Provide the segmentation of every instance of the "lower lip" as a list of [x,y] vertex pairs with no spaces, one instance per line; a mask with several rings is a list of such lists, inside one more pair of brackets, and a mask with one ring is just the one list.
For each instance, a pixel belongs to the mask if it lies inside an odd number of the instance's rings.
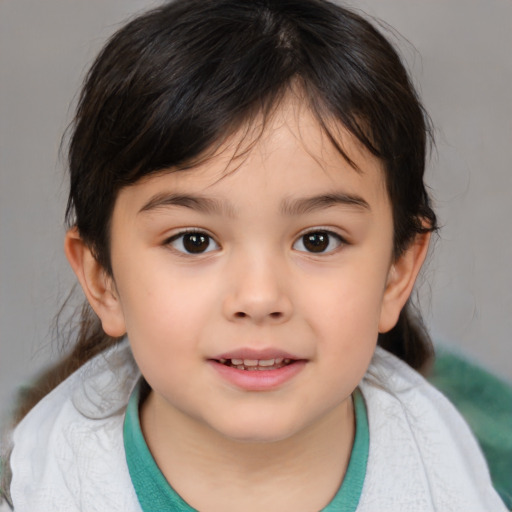
[[214,360],[208,360],[212,367],[226,380],[239,388],[249,391],[267,391],[275,389],[281,386],[296,376],[305,367],[306,361],[302,360],[297,361],[274,370],[241,370],[218,362]]

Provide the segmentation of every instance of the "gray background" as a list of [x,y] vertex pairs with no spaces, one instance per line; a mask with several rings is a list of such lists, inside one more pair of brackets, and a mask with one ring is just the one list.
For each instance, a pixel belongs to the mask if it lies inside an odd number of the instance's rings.
[[[436,341],[447,343],[504,377],[512,379],[511,349],[512,313],[512,85],[512,0],[352,0],[350,4],[386,21],[404,37],[392,36],[401,48],[436,127],[437,147],[428,170],[428,179],[443,228],[425,270],[419,292],[425,319]],[[64,206],[66,197],[64,170],[58,155],[61,135],[70,121],[77,90],[86,69],[105,40],[127,17],[157,2],[131,0],[0,0],[0,410],[4,412],[13,390],[58,353],[50,325],[74,281],[62,252]]]

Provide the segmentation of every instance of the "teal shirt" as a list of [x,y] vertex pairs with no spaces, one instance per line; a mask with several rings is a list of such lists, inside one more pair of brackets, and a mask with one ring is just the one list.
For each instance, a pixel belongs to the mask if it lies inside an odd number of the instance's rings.
[[[164,512],[168,511],[185,512],[196,511],[178,495],[167,481],[158,467],[149,450],[142,433],[139,420],[140,382],[132,394],[127,409],[124,424],[124,443],[129,473],[141,507],[144,512]],[[366,473],[369,445],[369,432],[365,401],[357,389],[353,396],[356,420],[356,432],[349,464],[343,482],[332,501],[322,510],[325,512],[354,512],[359,502]]]

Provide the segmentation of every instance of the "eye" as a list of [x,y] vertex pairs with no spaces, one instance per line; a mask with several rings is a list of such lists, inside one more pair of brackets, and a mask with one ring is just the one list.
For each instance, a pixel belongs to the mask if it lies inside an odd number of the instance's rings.
[[219,249],[219,246],[212,237],[205,233],[201,232],[189,231],[191,232],[183,232],[173,236],[164,243],[171,246],[176,250],[182,253],[189,254],[201,254]]
[[337,234],[327,230],[311,231],[303,235],[293,244],[293,249],[300,251],[312,253],[325,253],[332,252],[343,244],[344,240]]

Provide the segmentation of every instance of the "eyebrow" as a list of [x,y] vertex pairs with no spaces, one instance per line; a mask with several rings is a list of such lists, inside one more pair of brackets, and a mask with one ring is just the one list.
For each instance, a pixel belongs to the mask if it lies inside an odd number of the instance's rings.
[[[228,216],[235,217],[235,211],[233,207],[227,203],[222,202],[216,199],[197,195],[164,193],[160,193],[153,196],[139,211],[139,213],[150,211],[171,206],[179,206],[188,208],[208,214],[220,214],[224,213]],[[343,193],[333,193],[295,199],[286,199],[282,202],[281,209],[281,213],[288,216],[301,215],[315,211],[339,205],[349,206],[364,211],[371,211],[369,203],[359,196]]]
[[332,193],[305,198],[301,198],[292,200],[288,199],[284,201],[281,210],[283,214],[292,216],[304,214],[338,205],[342,205],[352,207],[364,211],[372,211],[369,203],[360,196],[343,193]]
[[225,213],[229,216],[233,216],[234,212],[230,205],[213,198],[208,198],[203,196],[184,194],[161,193],[153,196],[139,211],[140,213],[170,206],[179,206],[188,208],[208,214],[214,214]]

